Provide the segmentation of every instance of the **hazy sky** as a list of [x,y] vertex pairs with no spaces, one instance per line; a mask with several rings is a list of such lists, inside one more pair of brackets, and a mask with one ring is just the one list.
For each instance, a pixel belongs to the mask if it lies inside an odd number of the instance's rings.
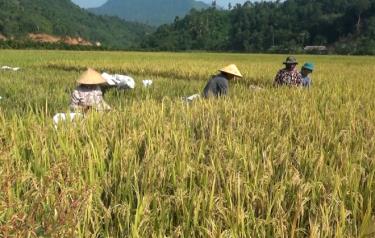
[[[105,3],[108,0],[72,0],[73,2],[82,7],[96,7],[101,5]],[[226,7],[230,1],[233,4],[239,3],[243,3],[247,0],[217,0],[217,3],[222,6]],[[200,0],[207,3],[211,3],[213,1],[211,0]],[[175,0],[177,1],[179,0]]]

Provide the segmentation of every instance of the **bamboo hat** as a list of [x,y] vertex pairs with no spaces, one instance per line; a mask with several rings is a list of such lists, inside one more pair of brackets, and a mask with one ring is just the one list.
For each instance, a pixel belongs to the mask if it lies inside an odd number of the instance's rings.
[[221,69],[219,69],[219,71],[225,73],[233,75],[238,77],[241,78],[243,77],[239,70],[235,64],[231,64]]
[[87,71],[84,72],[77,81],[79,84],[90,85],[96,85],[105,84],[107,83],[105,79],[96,71],[90,68],[88,68]]

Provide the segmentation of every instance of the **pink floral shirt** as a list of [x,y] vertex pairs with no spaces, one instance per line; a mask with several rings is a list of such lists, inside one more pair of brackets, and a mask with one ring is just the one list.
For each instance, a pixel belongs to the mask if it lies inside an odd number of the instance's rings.
[[284,85],[291,86],[302,86],[302,77],[300,73],[295,69],[296,70],[290,71],[285,69],[281,69],[277,74],[274,82],[275,84],[280,86]]
[[81,85],[76,88],[72,94],[71,99],[71,109],[75,110],[79,110],[84,109],[93,108],[99,111],[109,110],[110,106],[105,102],[103,98],[103,94],[100,87],[99,86],[95,87],[86,87]]

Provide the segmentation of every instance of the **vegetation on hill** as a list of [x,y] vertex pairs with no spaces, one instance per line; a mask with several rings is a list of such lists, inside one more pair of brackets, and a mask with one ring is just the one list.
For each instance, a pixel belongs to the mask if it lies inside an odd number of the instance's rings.
[[69,0],[0,0],[0,33],[10,38],[21,39],[31,32],[44,33],[64,36],[81,37],[91,41],[97,41],[101,42],[103,46],[117,48],[128,48],[136,45],[145,34],[152,31],[152,28],[142,24],[126,22],[116,17],[101,16],[97,16],[82,9],[75,5]]
[[147,24],[156,26],[167,23],[172,23],[176,16],[182,17],[186,15],[191,9],[201,9],[209,7],[205,3],[197,1],[191,0],[151,0],[110,0],[101,7],[89,9],[92,12],[97,14],[106,15],[117,16],[126,20],[141,22]]
[[307,45],[326,45],[340,53],[375,54],[375,0],[318,0],[314,1],[296,0],[288,0],[286,1],[246,3],[242,5],[236,5],[232,10],[216,10],[211,8],[203,11],[192,11],[185,18],[178,20],[171,24],[159,27],[157,31],[146,39],[143,43],[143,47],[150,49],[163,50],[227,50],[251,52],[281,52],[298,51]]

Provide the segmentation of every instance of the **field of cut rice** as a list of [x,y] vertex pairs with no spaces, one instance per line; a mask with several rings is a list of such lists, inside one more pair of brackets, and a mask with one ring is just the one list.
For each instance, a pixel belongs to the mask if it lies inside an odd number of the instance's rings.
[[[272,86],[274,75],[282,66],[285,55],[263,55],[194,53],[75,52],[52,51],[21,51],[1,50],[0,65],[21,67],[20,71],[0,71],[0,237],[225,237],[375,237],[375,81],[375,57],[297,56],[299,62],[311,61],[316,64],[312,89],[276,88]],[[135,78],[137,85],[133,91],[110,90],[104,98],[114,109],[109,113],[90,112],[84,119],[54,128],[52,118],[55,113],[68,112],[71,92],[76,85],[75,80],[88,67],[111,73],[129,74]],[[230,96],[215,100],[199,100],[187,105],[180,98],[201,92],[207,80],[218,68],[235,62],[245,79],[230,83]],[[155,81],[150,88],[143,88],[140,82],[148,78]],[[252,85],[260,86],[264,90],[254,90]]]

